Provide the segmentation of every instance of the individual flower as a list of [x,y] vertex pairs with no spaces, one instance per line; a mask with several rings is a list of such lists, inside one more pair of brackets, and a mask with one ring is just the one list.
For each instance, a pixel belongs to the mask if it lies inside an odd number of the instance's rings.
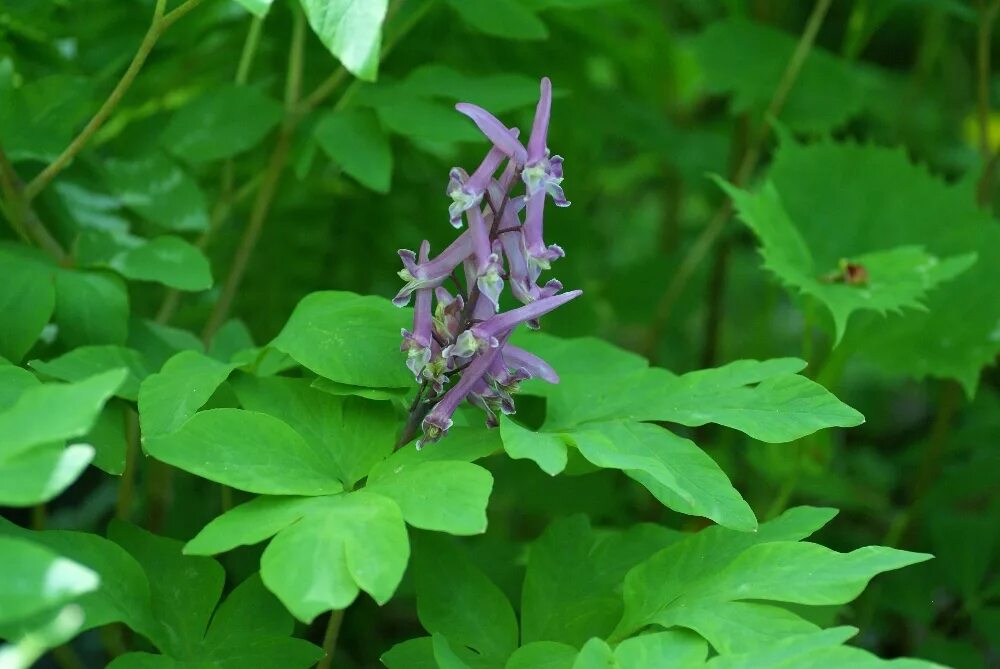
[[434,288],[438,286],[468,257],[472,247],[472,238],[468,231],[461,235],[438,256],[434,260],[426,261],[418,261],[416,254],[409,250],[403,249],[397,251],[405,267],[398,274],[406,283],[393,299],[393,304],[400,307],[407,305],[413,292],[421,288]]

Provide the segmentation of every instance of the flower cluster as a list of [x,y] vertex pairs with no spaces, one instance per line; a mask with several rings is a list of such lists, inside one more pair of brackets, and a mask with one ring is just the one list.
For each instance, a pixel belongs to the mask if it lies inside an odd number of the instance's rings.
[[[546,144],[551,105],[551,82],[543,77],[538,105],[526,148],[519,140],[519,130],[509,128],[486,110],[464,102],[455,108],[473,121],[493,145],[477,169],[470,175],[460,167],[452,168],[447,193],[453,201],[449,208],[450,224],[459,229],[465,219],[466,229],[436,257],[430,258],[430,245],[425,239],[418,252],[399,250],[404,268],[398,273],[406,283],[393,300],[398,307],[415,302],[413,330],[403,330],[401,350],[407,353],[406,363],[421,386],[411,410],[411,425],[420,422],[424,433],[417,447],[439,440],[450,429],[454,412],[465,399],[484,410],[488,426],[496,427],[499,413],[510,414],[515,410],[512,396],[521,380],[536,377],[556,384],[558,376],[544,360],[507,342],[514,329],[522,323],[537,329],[538,318],[582,294],[577,290],[560,293],[563,284],[552,278],[539,287],[540,273],[565,252],[557,245],[546,245],[543,236],[543,217],[546,195],[559,207],[569,206],[562,189],[562,157],[551,156]],[[515,299],[524,305],[501,313],[500,296],[508,284]],[[454,292],[444,286],[451,280]]]

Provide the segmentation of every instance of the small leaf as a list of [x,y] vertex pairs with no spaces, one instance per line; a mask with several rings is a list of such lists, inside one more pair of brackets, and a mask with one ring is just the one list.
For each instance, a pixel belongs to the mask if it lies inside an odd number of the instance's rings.
[[576,647],[566,644],[548,641],[539,641],[525,644],[517,649],[510,657],[505,665],[505,669],[571,669],[578,652]]
[[126,369],[114,369],[79,382],[68,384],[56,383],[40,385],[25,391],[14,404],[0,414],[0,457],[8,458],[36,447],[80,436],[87,433],[94,424],[104,404],[120,386],[126,377]]
[[468,25],[484,33],[509,39],[528,40],[545,39],[548,35],[548,30],[543,22],[527,8],[516,0],[493,0],[488,4],[458,0],[448,0],[448,4],[459,14]]
[[340,492],[344,488],[337,477],[336,467],[329,454],[312,446],[284,422],[267,414],[243,410],[222,408],[199,412],[173,432],[142,437],[146,452],[162,461],[203,477],[238,489],[261,494],[286,495],[320,495]]
[[610,646],[602,639],[596,637],[589,640],[584,644],[572,665],[572,669],[618,669],[619,665]]
[[141,160],[127,161],[112,159],[104,161],[107,185],[121,200],[125,205],[164,230],[181,231],[205,230],[208,226],[207,204],[204,195],[193,178],[167,157],[159,153],[148,153]]
[[400,465],[370,476],[365,489],[393,499],[399,506],[407,523],[415,527],[458,535],[470,535],[484,533],[487,525],[486,508],[493,483],[493,476],[482,467],[467,462],[449,461],[437,461]]
[[384,193],[389,191],[392,169],[392,155],[388,141],[378,122],[371,113],[361,109],[354,109],[341,112],[334,112],[324,115],[317,124],[314,131],[316,139],[322,149],[349,175],[365,186],[377,192]]
[[108,527],[109,538],[130,553],[142,567],[149,580],[152,605],[163,632],[158,642],[161,651],[177,657],[187,657],[197,652],[213,611],[221,595],[225,577],[224,569],[210,558],[181,556],[181,542],[155,535],[135,526],[116,520]]
[[387,0],[300,0],[311,28],[334,56],[338,58],[347,70],[359,78],[368,81],[374,81],[377,75],[381,38],[381,31],[387,8]]
[[49,321],[55,307],[55,292],[52,273],[43,264],[0,251],[0,276],[4,277],[0,285],[0,311],[4,316],[4,326],[0,328],[0,355],[16,363],[28,352],[37,340],[43,328]]
[[565,470],[568,460],[567,446],[564,436],[558,433],[534,432],[521,426],[511,419],[505,417],[501,420],[500,429],[505,452],[513,459],[529,459],[535,462],[544,471],[552,477]]
[[171,358],[164,364],[160,372],[149,376],[139,388],[138,405],[143,437],[176,430],[208,401],[217,388],[223,383],[235,366],[219,362],[196,351],[182,351]]
[[4,485],[0,490],[0,505],[9,506],[27,506],[47,502],[58,495],[75,481],[94,457],[95,451],[92,446],[84,444],[75,444],[64,448],[60,443],[36,448],[9,458],[0,457],[0,479],[4,480]]
[[670,631],[644,634],[625,640],[614,649],[615,659],[623,669],[638,669],[644,667],[668,666],[680,668],[689,667],[702,667],[708,655],[708,647],[704,640],[686,631]]
[[129,372],[115,395],[131,401],[137,401],[140,382],[149,374],[145,360],[137,351],[119,346],[80,346],[57,358],[48,361],[34,360],[28,362],[29,366],[47,376],[64,381],[71,382],[80,381],[93,375],[113,369],[125,368]]
[[240,546],[255,544],[265,540],[303,517],[312,511],[325,508],[326,497],[259,497],[234,508],[215,518],[184,546],[184,553],[195,555],[210,555],[225,552]]
[[420,534],[415,540],[412,569],[417,597],[417,611],[421,624],[430,634],[442,634],[454,645],[473,649],[483,660],[502,663],[518,645],[518,628],[513,609],[503,592],[465,556],[457,545],[447,538],[430,534]]
[[366,491],[324,498],[325,508],[311,513],[278,534],[266,548],[261,559],[261,573],[265,584],[299,620],[309,623],[322,611],[344,608],[351,604],[361,590],[368,592],[381,605],[391,597],[403,576],[409,556],[409,546],[403,517],[397,505],[387,498]]
[[734,530],[753,531],[758,527],[754,513],[713,460],[693,443],[655,425],[618,421],[588,424],[579,430],[566,434],[587,460],[599,467],[620,469],[646,487],[662,503],[680,513],[704,516]]
[[119,253],[110,260],[109,266],[129,279],[156,282],[179,290],[194,291],[206,290],[212,286],[211,270],[208,260],[198,248],[178,237],[170,236],[160,236],[131,249]]
[[395,308],[388,300],[369,296],[364,297],[348,292],[325,291],[309,294],[299,302],[285,326],[271,345],[290,356],[300,364],[319,375],[339,383],[379,388],[412,386],[413,380],[399,352],[399,330],[408,326],[409,311]]
[[[176,156],[193,163],[206,162],[234,156],[255,146],[280,122],[283,115],[282,105],[252,86],[225,84],[210,88],[175,112],[160,139],[162,146]],[[255,0],[257,7],[266,11],[268,3]]]
[[374,465],[388,456],[393,451],[396,427],[392,407],[384,402],[370,401],[355,397],[334,396],[312,388],[306,380],[277,377],[261,378],[240,374],[233,382],[233,387],[243,407],[250,410],[269,414],[285,422],[309,442],[314,450],[328,454],[335,464],[339,477],[347,489],[352,489],[358,481],[366,476]]
[[10,623],[53,608],[96,589],[100,582],[98,576],[91,570],[68,559],[61,557],[44,547],[20,538],[0,535],[0,569],[4,574],[3,583],[0,587],[0,624]]
[[54,319],[59,327],[58,338],[69,347],[105,344],[124,345],[127,335],[129,306],[128,295],[124,283],[120,278],[110,273],[68,270],[60,270],[55,274],[56,300]]

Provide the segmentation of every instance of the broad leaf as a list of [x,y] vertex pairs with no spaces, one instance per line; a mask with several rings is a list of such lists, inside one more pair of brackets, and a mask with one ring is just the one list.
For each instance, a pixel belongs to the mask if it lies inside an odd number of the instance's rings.
[[167,157],[159,153],[149,153],[139,160],[127,161],[112,159],[103,163],[106,174],[106,183],[125,205],[164,230],[182,231],[203,230],[208,227],[207,205],[204,195],[193,178]]
[[455,461],[428,461],[379,468],[369,479],[365,489],[392,499],[398,504],[407,523],[417,528],[447,532],[458,536],[485,533],[487,524],[486,509],[494,478],[486,469],[471,463]]
[[141,385],[138,396],[138,406],[144,439],[153,435],[172,431],[178,428],[206,403],[218,387],[223,383],[235,366],[220,362],[195,351],[182,351],[169,359],[158,373],[150,375]]
[[104,404],[123,382],[126,376],[126,369],[115,369],[72,384],[53,383],[41,385],[28,389],[8,408],[0,413],[0,457],[8,458],[38,446],[81,436],[89,431],[95,422]]
[[195,555],[209,555],[224,552],[243,545],[252,545],[265,540],[314,510],[322,510],[327,503],[325,497],[259,497],[234,508],[215,518],[184,546],[184,553]]
[[387,8],[387,0],[299,0],[311,27],[320,40],[343,65],[347,70],[363,80],[374,81],[377,75],[381,38],[381,31]]
[[49,321],[55,306],[55,292],[51,270],[40,263],[11,254],[0,252],[0,274],[4,279],[0,284],[0,311],[4,316],[4,325],[0,330],[0,355],[14,362],[19,362],[35,343],[43,328]]
[[89,569],[69,559],[60,556],[45,547],[17,537],[0,536],[0,564],[4,577],[0,590],[0,624],[7,624],[59,606],[97,588],[100,582],[98,575]]
[[309,381],[279,377],[261,378],[240,374],[234,381],[233,386],[243,407],[279,418],[290,426],[306,440],[315,451],[327,453],[335,464],[337,475],[347,489],[353,488],[358,481],[366,476],[374,465],[384,459],[393,449],[396,427],[392,408],[389,404],[352,397],[335,396],[310,387]]
[[504,661],[517,646],[518,634],[517,621],[510,603],[500,589],[478,569],[451,539],[422,533],[415,541],[412,570],[417,596],[417,611],[421,624],[430,634],[442,634],[454,645],[473,649],[482,659],[498,664]]
[[721,182],[726,192],[734,201],[741,217],[760,239],[765,267],[771,271],[786,285],[817,299],[827,307],[833,316],[836,342],[841,340],[847,328],[849,316],[857,310],[870,310],[882,315],[907,309],[926,310],[923,297],[938,284],[953,279],[976,263],[976,254],[966,254],[940,259],[915,246],[901,246],[887,250],[875,249],[843,259],[865,275],[860,279],[842,276],[847,269],[818,266],[796,227],[782,206],[781,199],[773,184],[765,184],[757,194],[751,194]]
[[94,457],[96,449],[86,444],[74,444],[64,448],[61,444],[38,447],[8,458],[0,456],[0,480],[5,481],[0,491],[0,505],[9,506],[28,506],[46,502],[58,495],[76,480]]
[[[230,157],[252,148],[265,137],[267,133],[279,123],[283,115],[282,105],[264,94],[257,88],[232,84],[213,87],[189,102],[174,114],[161,137],[162,146],[176,156],[190,162],[199,163]],[[232,122],[238,118],[239,123]]]
[[272,346],[292,357],[297,362],[319,375],[334,381],[351,385],[374,387],[408,387],[414,383],[399,351],[399,330],[408,326],[409,311],[397,309],[386,299],[335,291],[311,293],[301,300]]
[[403,518],[398,506],[387,498],[366,491],[327,497],[323,508],[310,513],[277,535],[266,548],[261,559],[261,573],[265,584],[300,621],[309,622],[325,610],[346,608],[357,596],[360,590],[367,592],[381,605],[391,597],[403,576],[409,556],[409,546]]
[[530,10],[517,0],[493,0],[487,5],[474,2],[464,2],[460,0],[448,0],[448,4],[459,14],[468,25],[484,33],[510,39],[530,40],[543,39],[548,36],[548,31],[544,23]]
[[367,110],[356,109],[330,113],[321,118],[314,129],[315,138],[322,149],[349,175],[365,186],[377,192],[385,193],[389,190],[392,171],[392,155],[388,141],[376,118]]
[[57,358],[48,361],[34,360],[28,362],[29,366],[46,376],[63,381],[76,382],[108,370],[124,368],[129,372],[124,381],[116,392],[117,396],[133,401],[138,400],[139,384],[150,374],[146,362],[137,351],[119,346],[81,346],[70,351]]
[[57,337],[68,347],[102,344],[123,345],[127,335],[129,303],[125,286],[120,278],[110,273],[68,270],[60,270],[55,274],[56,298],[54,319],[59,328]]
[[343,486],[337,476],[336,466],[329,453],[310,444],[286,423],[268,414],[236,409],[213,409],[197,413],[174,432],[143,437],[146,452],[160,460],[205,478],[239,489],[262,494],[285,495],[319,495],[340,492]]
[[178,237],[172,236],[160,236],[117,254],[109,260],[109,266],[129,279],[156,282],[179,290],[192,291],[206,290],[212,286],[211,270],[208,260],[199,248]]

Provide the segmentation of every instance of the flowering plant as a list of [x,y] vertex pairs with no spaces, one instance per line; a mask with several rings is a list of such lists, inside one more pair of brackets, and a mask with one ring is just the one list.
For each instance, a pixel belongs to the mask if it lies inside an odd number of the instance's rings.
[[[556,384],[558,375],[544,360],[508,342],[511,333],[520,323],[536,329],[540,317],[582,294],[577,290],[560,293],[564,286],[554,278],[539,286],[540,273],[565,254],[561,247],[543,242],[543,219],[546,195],[559,207],[570,206],[562,190],[562,157],[551,155],[546,143],[551,110],[551,81],[544,77],[527,147],[520,144],[518,130],[509,128],[485,109],[469,103],[458,103],[456,109],[470,118],[494,145],[471,176],[460,167],[452,168],[447,193],[453,201],[448,210],[452,226],[461,228],[463,216],[468,228],[439,255],[430,260],[430,243],[424,239],[418,252],[399,250],[404,267],[398,274],[407,282],[392,301],[399,307],[407,305],[413,295],[415,305],[412,331],[403,329],[401,350],[407,353],[406,363],[420,386],[400,443],[409,441],[419,423],[424,431],[417,448],[442,438],[453,424],[452,416],[464,399],[485,411],[487,427],[497,427],[499,413],[512,414],[516,410],[512,396],[521,380],[537,377]],[[506,283],[522,306],[501,313],[501,295]],[[443,285],[450,280],[454,283],[455,295]],[[523,183],[523,194],[513,194],[519,183]],[[464,277],[464,289],[458,275],[460,266]],[[502,174],[495,176],[506,161]]]

